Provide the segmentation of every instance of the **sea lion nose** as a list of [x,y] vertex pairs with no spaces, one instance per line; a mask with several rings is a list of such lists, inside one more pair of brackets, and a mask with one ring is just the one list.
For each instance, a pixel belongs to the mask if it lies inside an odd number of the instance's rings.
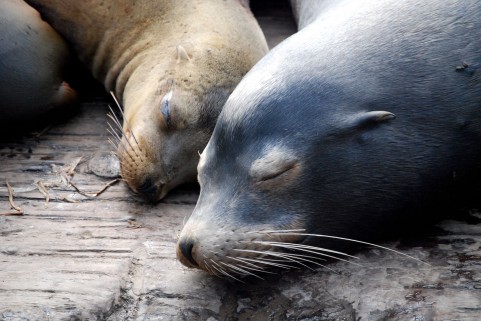
[[191,237],[185,237],[187,238],[182,238],[178,241],[177,248],[177,257],[180,262],[185,265],[189,267],[199,267],[198,263],[197,263],[193,257],[192,253],[195,243],[194,239]]
[[159,198],[160,188],[154,181],[153,179],[149,178],[147,178],[141,185],[137,187],[137,192],[143,197],[149,201],[154,202],[158,201]]

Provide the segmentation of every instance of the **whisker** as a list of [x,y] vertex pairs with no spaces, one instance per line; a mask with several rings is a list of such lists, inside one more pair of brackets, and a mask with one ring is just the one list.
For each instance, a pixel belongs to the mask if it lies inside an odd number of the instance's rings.
[[297,232],[305,232],[305,229],[292,229],[290,230],[263,230],[249,231],[245,232],[246,234],[255,233],[261,234],[280,233]]
[[217,268],[215,266],[216,264],[219,269],[221,273],[229,277],[242,283],[246,283],[241,280],[233,276],[227,272],[216,262],[211,259],[209,260],[214,264],[211,266],[217,270]]
[[[311,270],[315,270],[310,267],[287,255],[282,255],[284,254],[270,251],[244,250],[237,250],[240,251],[245,252],[258,254],[262,254],[270,256],[278,257],[284,259],[284,261],[287,260],[305,267]],[[264,258],[263,259],[263,260],[267,260],[271,261],[271,260]],[[308,261],[310,260],[305,260]]]
[[254,243],[273,246],[278,245],[287,248],[300,249],[298,248],[309,249],[315,251],[321,252],[325,252],[339,255],[344,256],[355,259],[359,259],[358,257],[342,252],[337,251],[319,247],[308,245],[294,243],[290,243],[271,241],[252,241],[252,243]]
[[[125,155],[126,153],[134,163],[136,162],[135,159],[130,152],[131,149],[128,149],[123,141],[119,141],[118,146],[122,148],[122,151],[125,151]],[[135,150],[134,153],[135,153],[137,157],[138,156],[135,152]]]
[[205,259],[204,260],[204,266],[208,272],[214,275],[218,276],[218,275],[215,271],[214,272],[211,268],[207,263]]
[[262,264],[273,266],[286,269],[290,269],[293,268],[298,269],[298,267],[282,264],[278,263],[274,263],[263,259],[259,259],[243,258],[245,260]]
[[126,118],[124,113],[121,107],[121,106],[118,101],[113,92],[114,91],[110,91],[110,93],[118,107],[118,108],[121,113],[125,123],[126,123],[128,128],[129,128],[130,132],[136,143],[140,151],[141,150],[142,150],[137,140],[127,119]]
[[[123,144],[126,147],[124,142],[121,138],[115,131],[111,125],[111,124],[107,122],[108,126],[109,126],[111,130],[112,131],[108,130],[112,135],[116,137],[119,143],[119,144]],[[125,140],[131,148],[131,149],[137,157],[141,158],[135,149],[131,144],[129,140],[129,139],[126,138]],[[127,150],[125,147],[124,149]]]
[[110,113],[107,114],[108,117],[113,120],[116,125],[121,131],[122,133],[124,132],[123,127],[121,123],[119,118],[117,117],[116,113],[115,113],[110,105],[108,105],[109,109],[110,109]]
[[313,260],[307,259],[306,257],[319,260],[325,261],[325,259],[312,256],[308,255],[310,256],[300,254],[286,253],[281,253],[281,254],[286,256],[287,257],[292,257],[303,261],[308,262],[326,269],[334,273],[339,274],[338,272],[331,268],[325,265],[320,263]]
[[113,137],[115,138],[119,145],[121,142],[121,137],[117,134],[119,133],[116,133],[110,123],[107,123],[110,128],[107,129],[107,130],[112,136]]
[[249,269],[260,272],[265,273],[272,274],[276,274],[276,273],[268,271],[259,266],[249,262],[247,262],[241,258],[236,258],[229,256],[225,256],[228,258],[241,262],[241,263],[249,265],[249,267],[245,267],[244,265],[244,268]]
[[[336,256],[323,253],[325,249],[307,246],[299,247],[300,246],[294,247],[291,245],[296,245],[298,244],[284,243],[276,244],[276,242],[272,242],[271,246],[284,248],[288,249],[292,249],[304,252],[311,253],[325,257],[328,257],[336,260],[341,261],[355,265],[359,266],[363,266],[362,265],[345,259],[340,258]],[[346,256],[352,257],[358,259],[357,257],[353,257],[353,256],[348,255]],[[342,251],[338,253],[342,254]],[[337,251],[332,251],[335,252]]]
[[222,264],[226,266],[231,268],[232,269],[240,272],[245,275],[249,275],[253,276],[262,280],[266,280],[265,279],[251,272],[250,272],[238,267],[239,266],[234,266],[234,265],[222,262],[219,262]]
[[[116,149],[119,147],[109,138],[107,139],[108,141],[114,149]],[[115,154],[114,150],[113,152],[112,150],[111,153]]]
[[388,251],[414,260],[422,263],[425,264],[429,265],[429,264],[419,259],[409,255],[393,249],[379,245],[363,241],[352,239],[327,235],[317,234],[305,233],[283,232],[274,232],[271,234],[288,235],[308,236],[324,238],[336,239],[351,242],[370,246]]

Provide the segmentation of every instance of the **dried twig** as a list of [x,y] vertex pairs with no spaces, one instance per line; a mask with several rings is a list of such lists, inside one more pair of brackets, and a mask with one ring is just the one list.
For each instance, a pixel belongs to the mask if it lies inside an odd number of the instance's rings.
[[81,190],[74,184],[71,182],[70,181],[70,186],[72,187],[80,194],[87,197],[93,198],[93,196],[88,193]]
[[128,220],[128,228],[135,229],[141,228],[143,227],[142,224],[134,220]]
[[72,177],[74,176],[76,167],[78,166],[81,161],[82,161],[83,157],[79,157],[79,158],[75,160],[75,161],[70,164],[66,172],[66,174]]
[[119,182],[120,180],[121,179],[117,178],[113,180],[104,185],[104,187],[97,192],[92,194],[94,195],[95,198],[104,192],[111,186]]
[[34,133],[34,138],[38,139],[39,138],[44,134],[50,129],[52,128],[52,127],[51,123],[50,125],[46,126],[44,129],[37,133]]
[[15,211],[22,212],[23,215],[23,213],[22,209],[20,207],[16,206],[13,200],[14,193],[13,190],[10,185],[8,181],[6,179],[6,183],[9,195],[9,202],[11,206],[11,208],[17,210]]
[[45,199],[45,208],[47,208],[49,203],[50,197],[48,191],[48,190],[43,183],[40,180],[36,182],[38,188],[40,192],[44,195]]
[[70,184],[78,193],[87,197],[93,198],[98,196],[104,192],[111,186],[115,184],[121,180],[122,179],[117,178],[105,184],[99,191],[95,192],[85,192],[79,189],[76,185],[71,182],[70,183]]

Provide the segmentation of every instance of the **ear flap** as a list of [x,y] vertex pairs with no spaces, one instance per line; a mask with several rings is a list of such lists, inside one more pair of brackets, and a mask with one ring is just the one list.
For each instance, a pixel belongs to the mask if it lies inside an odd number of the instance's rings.
[[351,125],[352,129],[359,129],[372,126],[388,121],[392,120],[396,118],[395,114],[385,111],[370,111],[355,115],[351,121]]
[[367,112],[363,112],[354,114],[350,116],[344,116],[344,119],[337,124],[334,136],[338,136],[351,135],[357,132],[368,129],[370,128],[389,121],[395,119],[396,117],[393,113],[385,111],[371,111]]

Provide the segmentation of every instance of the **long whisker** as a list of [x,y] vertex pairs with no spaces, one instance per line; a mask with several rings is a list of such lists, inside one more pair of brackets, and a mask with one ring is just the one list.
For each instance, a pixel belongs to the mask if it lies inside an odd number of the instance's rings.
[[325,252],[339,255],[355,259],[359,259],[358,257],[342,252],[314,246],[302,244],[292,243],[281,242],[271,241],[250,241],[253,243],[267,245],[273,246],[276,245],[282,246],[286,248],[291,248],[296,249],[301,248],[308,249],[319,252]]
[[[209,260],[214,264],[211,266],[223,274],[233,279],[242,283],[246,283],[241,280],[233,276],[224,270],[218,263],[211,259]],[[218,270],[216,267],[216,265],[219,268]]]
[[242,258],[235,258],[230,256],[226,256],[226,257],[240,262],[249,266],[250,267],[243,266],[244,268],[260,272],[265,273],[272,274],[276,274],[276,273],[269,271],[266,270],[259,266],[252,263],[246,261]]
[[237,266],[230,264],[225,263],[223,262],[219,262],[222,264],[228,267],[232,270],[238,271],[239,272],[245,275],[249,275],[253,276],[262,280],[266,280],[265,279],[251,272],[245,270]]
[[[135,159],[134,158],[129,151],[130,150],[126,148],[125,144],[121,141],[118,145],[122,148],[122,150],[126,152],[125,154],[127,154],[134,163],[135,161]],[[112,145],[113,143],[109,138],[109,142],[110,141]]]
[[[118,139],[120,145],[122,143],[124,144],[122,139],[121,138],[113,128],[109,122],[107,122],[108,126],[110,127],[111,131],[109,130],[110,133]],[[131,149],[137,157],[141,158],[134,147],[131,144],[129,140],[130,139],[125,139],[125,140],[131,148]]]
[[204,266],[208,272],[214,275],[218,276],[217,272],[211,269],[211,268],[206,261],[205,259],[204,261]]
[[[288,249],[292,249],[304,252],[311,253],[325,257],[328,257],[336,260],[341,261],[355,265],[359,266],[363,266],[362,265],[348,260],[337,257],[338,256],[331,255],[324,253],[327,250],[327,252],[335,252],[337,251],[332,251],[326,249],[313,247],[314,246],[295,246],[299,244],[295,244],[287,243],[273,242],[265,242],[265,244],[268,244],[275,247],[279,247]],[[353,258],[359,259],[359,258],[349,255],[346,254],[346,256]],[[342,251],[337,253],[342,254]],[[253,242],[257,242],[259,241],[255,241]]]
[[117,117],[116,113],[115,113],[110,105],[108,105],[108,107],[110,111],[111,112],[107,114],[108,117],[113,120],[116,125],[120,130],[122,132],[124,132],[123,127],[121,123],[119,118]]
[[366,245],[374,247],[395,253],[402,256],[409,258],[422,263],[429,265],[429,264],[419,259],[409,255],[393,249],[375,244],[363,241],[352,239],[341,237],[326,235],[318,234],[304,233],[300,233],[292,232],[288,230],[285,230],[288,232],[278,231],[269,232],[269,234],[285,235],[304,236],[310,236],[314,237],[327,238],[341,240]]
[[129,129],[131,134],[135,141],[140,151],[141,150],[142,150],[139,143],[138,142],[126,117],[114,93],[112,92],[114,91],[110,91],[110,93],[118,107],[118,108],[121,113],[123,118]]
[[244,260],[257,263],[268,265],[281,268],[288,269],[295,268],[293,269],[298,269],[298,267],[282,264],[278,263],[274,263],[267,260],[261,259],[259,259],[243,258]]
[[[266,251],[248,250],[236,250],[238,251],[250,253],[261,254],[270,256],[277,257],[284,259],[284,261],[287,260],[305,267],[311,270],[313,270],[312,268],[302,263],[295,259],[290,257],[287,255],[283,255],[283,254],[270,251]],[[264,258],[263,258],[264,260],[266,259]]]
[[268,251],[245,250],[242,250],[242,252],[248,252],[252,253],[269,255],[271,256],[284,258],[290,261],[294,262],[311,270],[315,270],[310,267],[298,261],[302,261],[314,264],[318,266],[320,266],[337,274],[338,274],[338,272],[320,263],[306,258],[306,257],[311,258],[324,260],[324,259],[311,256],[302,255],[302,254],[283,253]]
[[109,129],[107,129],[110,134],[115,138],[116,138],[117,142],[119,143],[121,142],[121,138],[118,134],[113,128],[111,124],[108,121],[107,123],[109,127]]

